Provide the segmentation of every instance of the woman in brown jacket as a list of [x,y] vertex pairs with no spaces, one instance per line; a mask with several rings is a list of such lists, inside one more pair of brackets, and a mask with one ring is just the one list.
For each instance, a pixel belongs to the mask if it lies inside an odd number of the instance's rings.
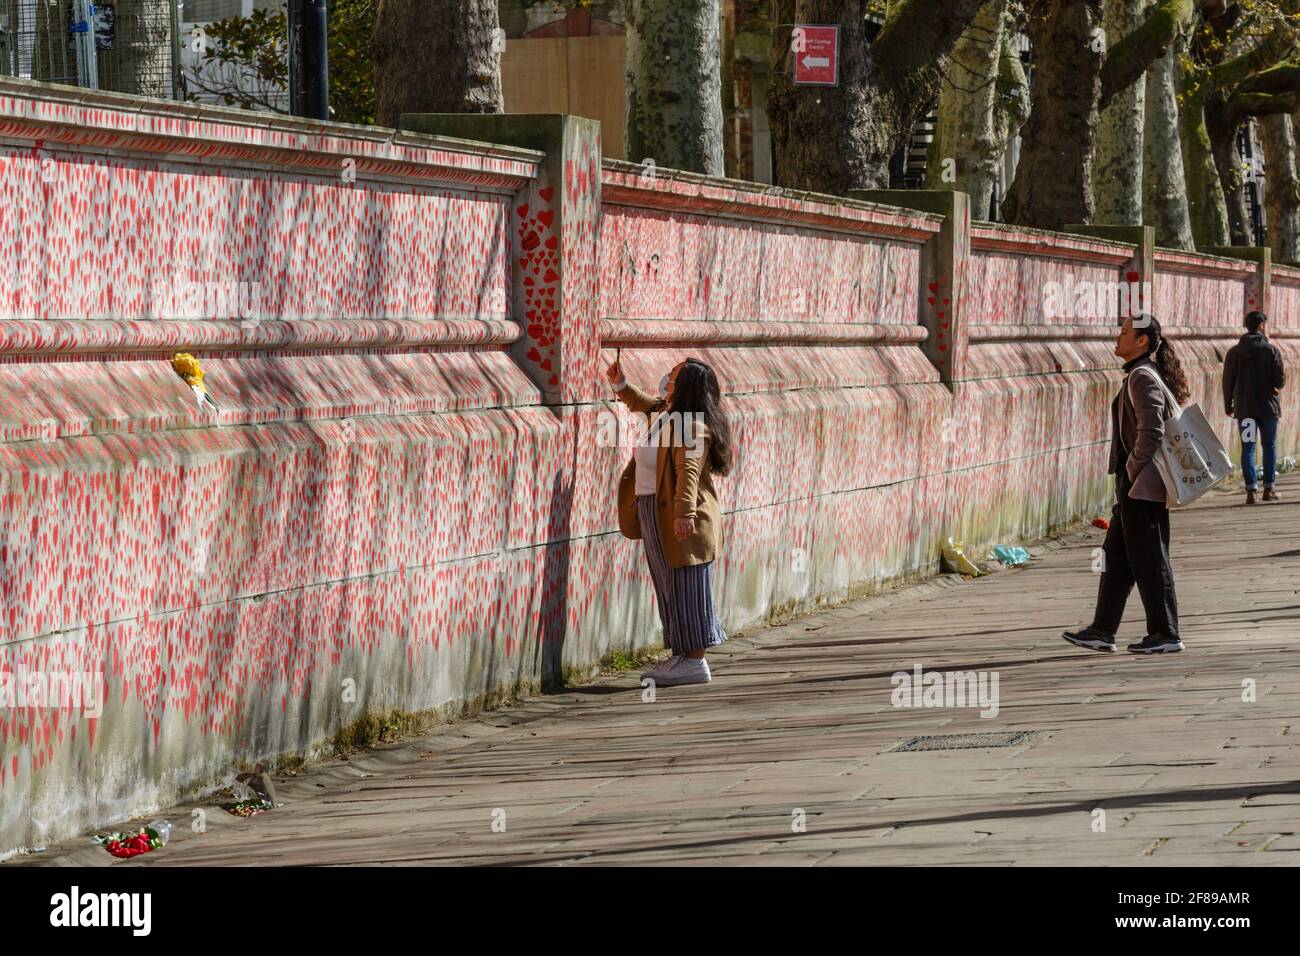
[[721,543],[721,513],[711,475],[726,475],[732,460],[731,436],[716,375],[708,364],[689,358],[674,367],[661,382],[661,398],[652,397],[628,383],[617,360],[606,373],[620,400],[647,419],[647,435],[637,447],[621,478],[618,491],[620,529],[626,537],[643,542],[654,585],[665,643],[674,656],[641,675],[665,686],[709,682],[711,677],[705,656],[707,649],[727,640],[715,611],[712,592],[712,567]]

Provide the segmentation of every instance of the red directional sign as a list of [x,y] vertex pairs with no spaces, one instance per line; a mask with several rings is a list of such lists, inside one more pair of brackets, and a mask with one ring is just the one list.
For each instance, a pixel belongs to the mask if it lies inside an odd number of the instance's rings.
[[792,52],[795,60],[794,83],[801,85],[838,86],[839,27],[834,25],[796,25],[792,34]]

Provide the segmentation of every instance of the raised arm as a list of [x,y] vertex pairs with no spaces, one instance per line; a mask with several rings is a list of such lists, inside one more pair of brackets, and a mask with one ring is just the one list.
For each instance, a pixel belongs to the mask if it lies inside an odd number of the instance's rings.
[[621,363],[616,361],[608,367],[606,374],[618,398],[634,412],[648,415],[658,411],[664,404],[663,399],[648,394],[628,382],[621,368]]

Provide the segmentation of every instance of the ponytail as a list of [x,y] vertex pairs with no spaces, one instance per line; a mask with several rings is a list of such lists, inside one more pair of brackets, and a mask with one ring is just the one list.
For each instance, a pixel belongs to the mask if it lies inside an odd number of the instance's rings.
[[1172,345],[1162,334],[1160,324],[1153,315],[1145,314],[1137,318],[1145,319],[1145,324],[1137,328],[1140,333],[1145,333],[1148,338],[1148,347],[1147,356],[1151,358],[1164,382],[1180,405],[1185,405],[1190,397],[1190,390],[1182,366]]

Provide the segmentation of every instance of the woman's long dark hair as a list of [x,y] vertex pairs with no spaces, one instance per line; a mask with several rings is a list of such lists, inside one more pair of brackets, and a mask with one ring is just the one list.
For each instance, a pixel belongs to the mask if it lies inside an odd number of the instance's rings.
[[1190,390],[1183,369],[1171,343],[1163,336],[1160,324],[1154,316],[1144,314],[1133,318],[1135,334],[1147,336],[1148,342],[1146,355],[1152,359],[1161,377],[1180,405],[1186,404],[1190,397]]
[[710,472],[720,475],[727,475],[733,463],[733,446],[729,421],[721,405],[721,394],[717,378],[711,366],[695,358],[687,358],[678,372],[668,412],[702,415],[710,436],[708,465]]

